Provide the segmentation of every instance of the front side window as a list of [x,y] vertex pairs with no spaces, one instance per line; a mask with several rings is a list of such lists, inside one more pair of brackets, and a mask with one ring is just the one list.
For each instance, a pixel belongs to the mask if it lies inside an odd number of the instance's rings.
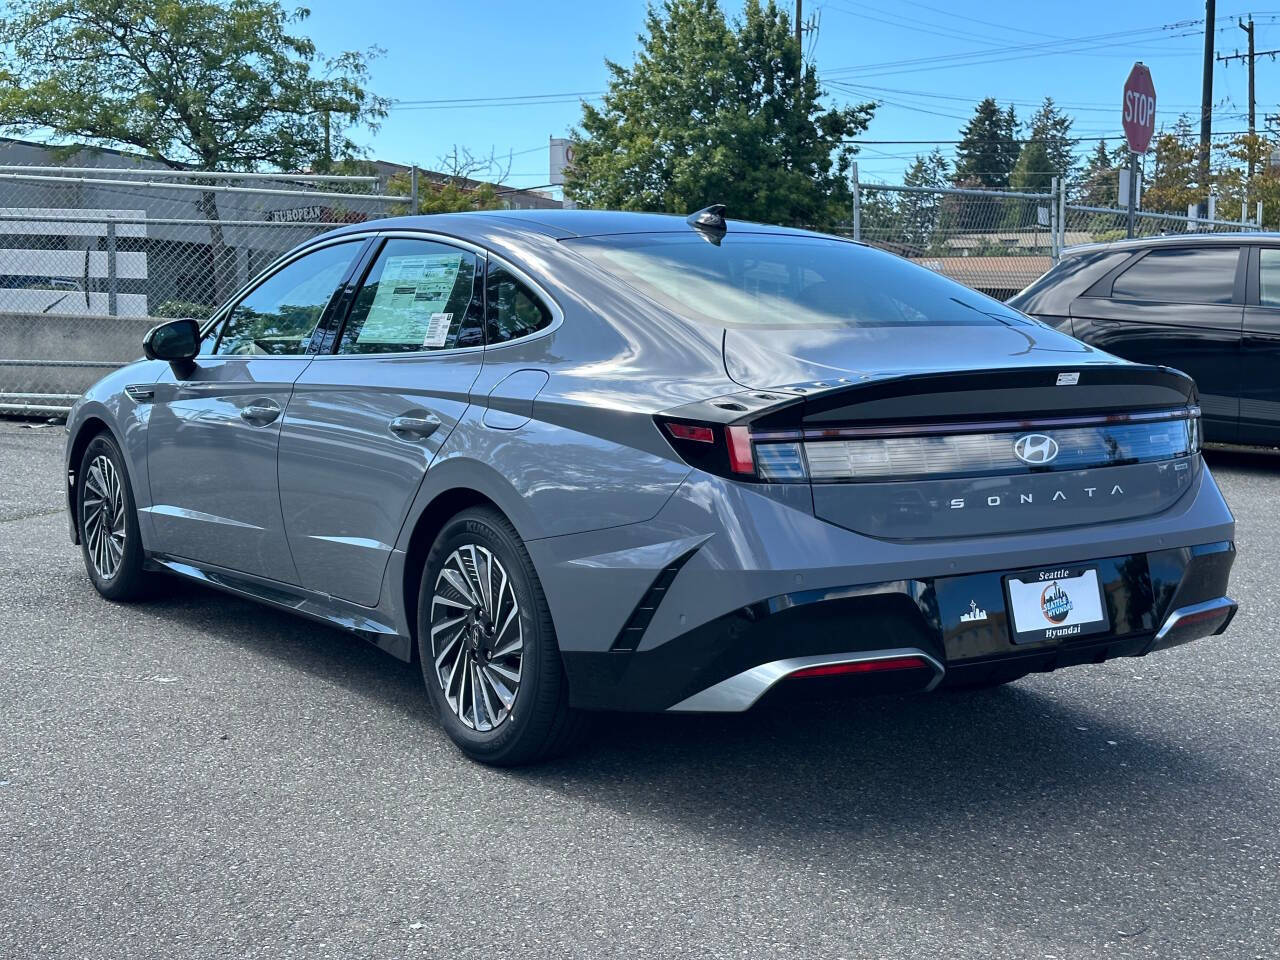
[[1228,304],[1232,302],[1239,251],[1237,247],[1160,248],[1154,249],[1114,280],[1111,298],[1185,303]]
[[482,345],[483,341],[481,294],[477,283],[478,261],[475,254],[434,241],[394,238],[387,241],[359,290],[338,342],[339,354],[418,352]]
[[890,254],[846,241],[805,235],[736,233],[732,229],[717,243],[709,242],[694,231],[568,239],[562,242],[678,315],[719,326],[763,330],[770,328],[829,330],[926,324],[968,325],[1027,324],[1034,322],[995,301],[938,274]]
[[499,265],[491,263],[488,271],[486,296],[487,302],[486,336],[489,345],[499,344],[531,334],[548,326],[552,320],[551,312],[529,288],[510,271]]
[[215,352],[221,355],[297,355],[306,353],[313,333],[337,287],[360,251],[363,241],[352,241],[328,246],[301,257],[270,276],[244,297],[229,313]]

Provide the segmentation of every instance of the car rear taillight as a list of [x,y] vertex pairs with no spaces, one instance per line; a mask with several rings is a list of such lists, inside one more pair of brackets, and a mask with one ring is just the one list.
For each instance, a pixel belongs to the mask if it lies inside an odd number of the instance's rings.
[[921,656],[906,656],[873,660],[826,664],[800,669],[787,676],[792,679],[813,678],[866,673],[923,669],[932,669],[932,665]]
[[767,441],[762,440],[750,425],[700,422],[659,417],[658,423],[673,447],[686,463],[712,473],[737,479],[767,482],[808,482],[809,476],[799,430],[789,431],[794,440],[778,443],[776,431],[771,432]]
[[[732,398],[685,407],[716,415],[698,420],[661,415],[656,419],[677,452],[689,465],[735,479],[777,483],[841,483],[937,479],[1086,469],[1189,458],[1198,454],[1201,446],[1200,409],[1194,405],[1158,410],[1021,419],[994,418],[981,420],[864,424],[850,423],[795,427],[797,411],[767,407],[754,412]],[[1018,453],[1018,443],[1026,438],[1052,453],[1041,461]],[[740,414],[737,419],[718,420],[721,411]]]

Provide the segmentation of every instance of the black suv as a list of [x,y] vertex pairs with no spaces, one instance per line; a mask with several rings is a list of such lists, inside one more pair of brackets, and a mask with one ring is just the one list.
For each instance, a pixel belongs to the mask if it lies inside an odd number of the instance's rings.
[[1133,361],[1174,367],[1191,375],[1198,384],[1206,441],[1280,446],[1280,234],[1211,234],[1140,239],[1070,248],[1055,267],[1009,301],[1010,305],[1104,350]]

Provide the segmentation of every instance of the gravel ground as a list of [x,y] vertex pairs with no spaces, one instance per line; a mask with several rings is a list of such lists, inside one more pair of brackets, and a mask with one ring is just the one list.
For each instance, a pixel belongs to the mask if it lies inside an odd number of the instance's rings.
[[462,759],[431,721],[415,670],[335,631],[177,581],[170,596],[143,606],[110,605],[92,591],[61,514],[61,428],[0,423],[0,606],[6,628],[0,684],[0,955],[15,957],[771,957],[921,958],[1274,957],[1280,949],[1280,657],[1275,646],[1280,565],[1280,459],[1218,454],[1210,460],[1240,523],[1233,591],[1243,608],[1229,634],[1154,656],[1032,677],[998,691],[761,710],[733,718],[600,717],[592,743],[573,757],[529,771],[490,771]]

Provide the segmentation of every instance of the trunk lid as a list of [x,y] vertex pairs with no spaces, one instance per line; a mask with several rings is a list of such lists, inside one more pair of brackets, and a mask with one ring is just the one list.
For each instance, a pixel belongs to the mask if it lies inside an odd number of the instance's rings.
[[759,460],[767,457],[769,440],[801,437],[817,516],[841,526],[879,538],[909,540],[983,536],[1134,519],[1168,509],[1191,487],[1200,470],[1197,401],[1193,381],[1174,370],[1127,363],[1031,321],[1024,323],[948,324],[824,331],[725,331],[725,368],[733,379],[749,388],[804,397],[802,403],[756,419],[752,431]]

